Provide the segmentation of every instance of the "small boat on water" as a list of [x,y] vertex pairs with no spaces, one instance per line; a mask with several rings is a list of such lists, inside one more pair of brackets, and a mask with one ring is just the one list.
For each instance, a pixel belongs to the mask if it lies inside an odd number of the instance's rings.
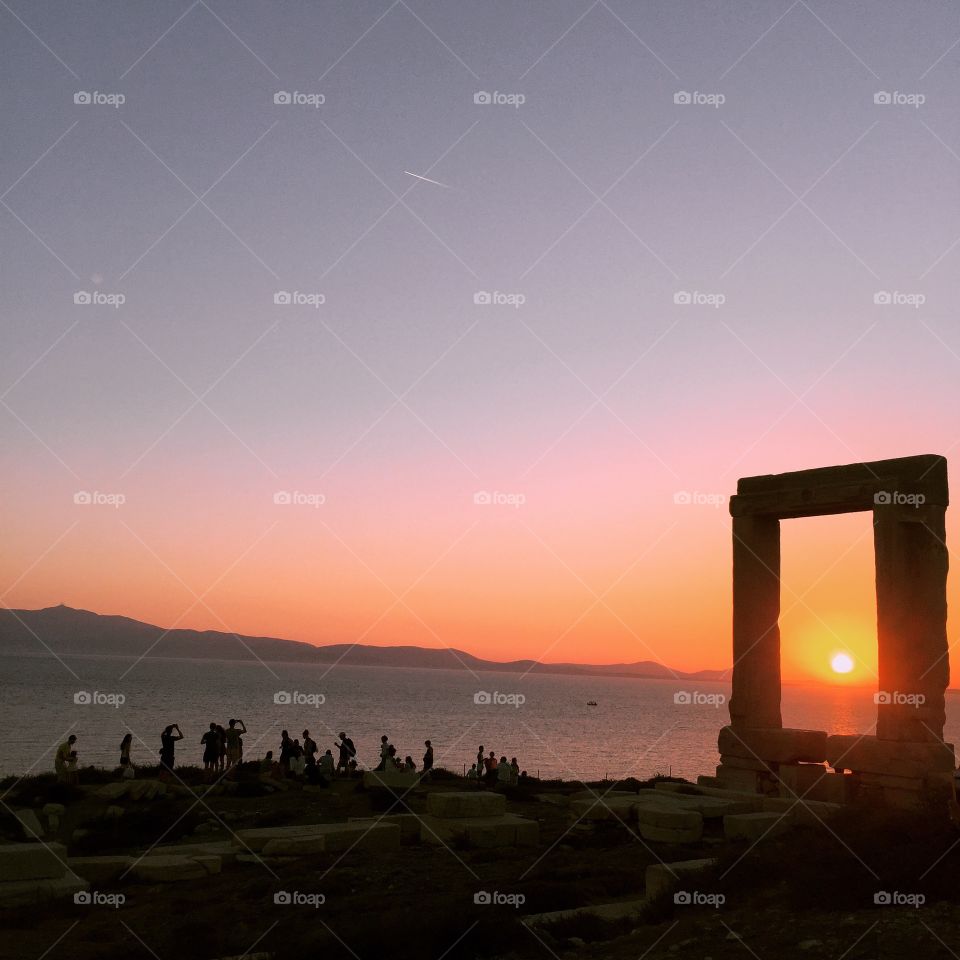
[[589,700],[591,701],[587,701],[587,705],[590,706],[596,706],[598,705],[596,700]]

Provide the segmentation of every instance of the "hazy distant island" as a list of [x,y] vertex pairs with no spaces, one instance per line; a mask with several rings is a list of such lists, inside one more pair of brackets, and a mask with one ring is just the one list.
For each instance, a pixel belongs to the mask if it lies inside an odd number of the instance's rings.
[[655,661],[609,664],[542,663],[527,659],[504,662],[485,660],[454,648],[336,644],[318,646],[303,642],[270,637],[252,637],[223,632],[164,628],[122,616],[104,615],[60,605],[34,610],[0,609],[0,654],[11,655],[106,656],[232,660],[255,660],[307,663],[338,663],[351,666],[382,666],[433,669],[471,669],[477,671],[526,672],[572,675],[693,680],[729,680],[729,670],[676,671]]

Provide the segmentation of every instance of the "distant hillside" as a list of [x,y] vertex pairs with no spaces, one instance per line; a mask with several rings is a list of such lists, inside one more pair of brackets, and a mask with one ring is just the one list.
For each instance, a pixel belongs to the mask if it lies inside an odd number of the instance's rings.
[[698,680],[728,680],[730,671],[703,670],[692,673],[678,672],[653,661],[600,665],[537,662],[530,660],[502,662],[485,660],[453,648],[436,649],[411,646],[383,646],[339,644],[320,646],[278,638],[241,636],[215,631],[169,630],[121,616],[107,616],[62,605],[35,610],[0,610],[0,654],[28,654],[55,653],[60,656],[82,655],[239,660],[315,663],[337,662],[347,665],[469,669],[477,671],[530,672],[557,674]]

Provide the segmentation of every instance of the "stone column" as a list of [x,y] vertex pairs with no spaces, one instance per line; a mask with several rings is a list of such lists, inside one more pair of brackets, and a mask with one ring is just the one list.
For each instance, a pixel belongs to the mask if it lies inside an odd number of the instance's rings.
[[780,704],[781,693],[779,616],[780,608],[780,532],[778,519],[764,516],[734,516],[733,521],[733,679],[730,706],[731,725],[737,729],[782,727]]
[[[877,504],[874,509],[876,573],[879,690],[892,701],[878,704],[877,738],[882,740],[927,741],[942,739],[945,716],[945,691],[949,681],[948,644],[946,630],[946,586],[948,555],[945,543],[945,506]],[[909,699],[924,698],[919,705]]]

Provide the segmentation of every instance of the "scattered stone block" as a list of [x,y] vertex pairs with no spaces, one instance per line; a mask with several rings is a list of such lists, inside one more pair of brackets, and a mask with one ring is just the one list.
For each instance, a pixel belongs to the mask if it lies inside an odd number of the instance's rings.
[[664,864],[654,864],[647,867],[645,874],[645,888],[647,900],[652,900],[663,894],[675,890],[686,877],[696,874],[714,865],[716,861],[711,859],[695,859]]
[[790,821],[784,813],[772,812],[731,815],[724,817],[724,835],[727,840],[744,840],[752,842],[777,835],[789,827]]
[[348,822],[364,823],[368,824],[379,823],[396,824],[400,829],[400,836],[401,842],[414,842],[420,839],[420,818],[414,814],[406,813],[404,814],[388,814],[381,817],[367,818],[354,817],[348,818]]
[[106,820],[119,820],[124,814],[124,808],[118,805],[108,805],[104,811],[103,815]]
[[41,840],[44,833],[43,827],[34,810],[27,808],[12,811],[15,818],[19,821],[24,837],[28,840]]
[[674,809],[647,804],[637,804],[636,815],[639,833],[645,839],[654,841],[693,842],[701,839],[703,831],[703,818],[700,813],[692,810]]
[[[702,796],[728,800],[736,803],[744,809],[731,812],[761,812],[763,808],[764,798],[758,794],[715,787],[711,785],[698,785],[696,794],[683,793],[679,796]],[[657,785],[657,790],[662,789],[670,793],[677,792],[667,788],[675,785],[662,783]],[[699,778],[703,779],[714,779],[712,778]]]
[[506,800],[502,794],[491,792],[439,792],[429,794],[427,800],[427,811],[429,815],[442,819],[459,818],[472,818],[488,816],[499,816],[506,813]]
[[421,818],[421,842],[434,846],[457,844],[480,848],[528,846],[535,846],[539,840],[539,825],[537,821],[510,814],[504,814],[497,816],[468,818],[460,817],[449,819],[428,815]]
[[64,805],[57,803],[46,803],[42,809],[42,814],[45,816],[63,816],[67,810]]
[[63,876],[66,870],[66,849],[62,844],[54,843],[43,844],[26,842],[0,845],[0,883],[36,880],[41,879],[55,879]]
[[267,840],[262,849],[264,856],[303,856],[326,853],[335,853],[353,850],[394,850],[400,847],[400,828],[397,824],[355,821],[346,823],[325,824],[322,831],[313,834]]
[[76,893],[88,890],[90,886],[89,882],[77,876],[69,870],[62,870],[62,875],[55,878],[31,879],[6,882],[0,882],[0,908],[22,908],[57,899],[71,897]]
[[321,828],[329,825],[314,823],[288,826],[253,828],[242,829],[236,832],[232,839],[232,843],[245,851],[260,852],[269,841],[276,839],[291,839],[316,835],[321,832]]

